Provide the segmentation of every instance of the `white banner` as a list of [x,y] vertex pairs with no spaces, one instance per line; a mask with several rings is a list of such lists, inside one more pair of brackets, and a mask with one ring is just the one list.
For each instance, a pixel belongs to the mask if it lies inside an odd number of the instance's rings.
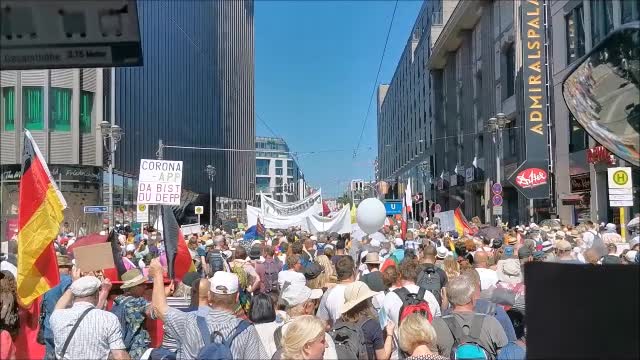
[[261,193],[261,207],[262,213],[266,216],[286,217],[295,216],[299,216],[310,213],[322,213],[322,205],[321,192],[319,191],[299,201],[291,203],[283,203],[268,197]]
[[454,210],[450,210],[448,211],[441,212],[434,214],[434,218],[439,220],[439,227],[442,232],[456,231],[454,216]]
[[331,218],[321,216],[314,214],[306,218],[307,224],[307,228],[312,234],[316,234],[319,232],[336,232],[340,234],[347,233],[351,233],[352,229],[350,218],[350,211],[348,207],[344,207]]
[[[292,226],[301,226],[303,229],[306,228],[306,219],[310,214],[307,212],[301,214],[289,216],[285,216],[263,215],[262,209],[255,207],[247,206],[247,217],[248,221],[247,226],[252,226],[257,224],[257,220],[259,217],[264,227],[271,229],[286,229]],[[312,209],[308,211],[314,210]]]

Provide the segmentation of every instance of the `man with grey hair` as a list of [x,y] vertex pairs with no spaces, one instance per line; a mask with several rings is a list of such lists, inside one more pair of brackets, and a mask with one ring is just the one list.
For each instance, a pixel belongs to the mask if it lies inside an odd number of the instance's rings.
[[469,276],[464,274],[449,280],[446,290],[449,303],[453,306],[453,312],[449,315],[434,318],[432,324],[437,334],[437,349],[442,356],[450,357],[454,344],[462,344],[465,336],[479,345],[490,358],[495,359],[499,349],[507,345],[508,341],[506,334],[499,322],[492,316],[475,313],[474,308],[478,296],[474,282]]

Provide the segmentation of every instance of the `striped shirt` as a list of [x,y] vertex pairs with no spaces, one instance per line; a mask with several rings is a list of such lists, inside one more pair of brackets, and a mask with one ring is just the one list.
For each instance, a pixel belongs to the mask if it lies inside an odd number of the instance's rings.
[[[115,314],[94,308],[85,316],[74,334],[64,355],[64,359],[106,359],[109,355],[111,350],[124,350],[125,346],[123,342],[120,324]],[[54,310],[49,319],[54,338],[56,358],[59,358],[64,344],[74,326],[83,312],[94,305],[86,302],[75,302],[71,308]]]
[[[206,317],[208,327],[210,332],[219,331],[226,340],[231,335],[241,320],[229,313],[207,307],[200,307],[196,312],[183,312],[173,308],[169,308],[165,317],[164,328],[171,337],[178,340],[177,360],[197,358],[198,353],[205,345],[197,325],[197,316],[201,316]],[[254,326],[251,326],[237,336],[231,345],[231,351],[234,359],[267,359],[269,358],[262,344]]]

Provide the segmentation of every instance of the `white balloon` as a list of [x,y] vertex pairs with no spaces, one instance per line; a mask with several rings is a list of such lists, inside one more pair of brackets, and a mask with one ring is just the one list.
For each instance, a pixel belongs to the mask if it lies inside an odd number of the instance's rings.
[[357,208],[356,220],[361,230],[368,234],[372,234],[379,230],[384,224],[386,216],[386,211],[383,203],[379,200],[375,198],[369,198],[362,201]]

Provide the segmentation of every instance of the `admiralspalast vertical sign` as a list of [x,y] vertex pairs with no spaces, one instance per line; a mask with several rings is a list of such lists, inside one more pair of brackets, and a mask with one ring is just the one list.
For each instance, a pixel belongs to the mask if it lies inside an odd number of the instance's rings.
[[549,186],[550,180],[548,172],[549,158],[547,131],[547,105],[548,101],[546,87],[545,20],[544,0],[523,0],[521,4],[521,30],[523,62],[522,75],[524,86],[523,96],[526,151],[526,159],[508,179],[527,199],[544,199],[549,198]]

